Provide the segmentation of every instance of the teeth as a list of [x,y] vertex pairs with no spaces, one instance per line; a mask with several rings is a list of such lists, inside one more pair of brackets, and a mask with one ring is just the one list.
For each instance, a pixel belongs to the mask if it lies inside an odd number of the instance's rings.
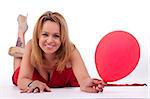
[[51,45],[47,45],[48,48],[52,48],[54,46]]

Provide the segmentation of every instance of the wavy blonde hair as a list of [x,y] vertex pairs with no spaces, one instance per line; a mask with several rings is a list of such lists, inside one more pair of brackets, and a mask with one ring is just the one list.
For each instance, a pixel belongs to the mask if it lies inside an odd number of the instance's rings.
[[46,12],[40,16],[36,24],[33,32],[32,45],[31,59],[31,63],[35,66],[37,65],[39,66],[44,64],[44,59],[43,52],[39,45],[39,38],[38,36],[42,29],[44,22],[49,21],[50,21],[54,22],[58,24],[60,28],[60,38],[61,44],[60,48],[56,51],[56,58],[57,62],[56,63],[57,67],[56,70],[61,72],[62,71],[64,70],[66,64],[69,60],[71,53],[72,44],[69,39],[68,33],[68,29],[67,24],[63,16],[57,12],[52,12],[48,11]]

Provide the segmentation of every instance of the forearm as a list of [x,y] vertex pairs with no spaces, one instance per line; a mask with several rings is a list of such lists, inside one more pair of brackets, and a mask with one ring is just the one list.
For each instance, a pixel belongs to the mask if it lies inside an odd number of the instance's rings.
[[92,78],[88,75],[84,75],[86,76],[77,77],[78,82],[81,88],[83,86],[86,81],[87,80]]
[[[87,69],[83,67],[80,67],[80,72],[77,67],[74,67],[73,70],[77,80],[80,86],[84,85],[84,83],[86,80],[91,78],[89,74],[88,73]],[[77,71],[78,71],[78,72],[77,73]]]
[[72,66],[73,71],[77,79],[80,86],[82,86],[84,84],[85,80],[90,79],[90,76],[83,61],[81,56],[78,50],[76,49],[75,49],[72,54],[71,58]]
[[17,84],[20,90],[21,89],[26,89],[28,86],[30,82],[31,84],[32,80],[28,78],[20,78],[19,80],[18,78]]

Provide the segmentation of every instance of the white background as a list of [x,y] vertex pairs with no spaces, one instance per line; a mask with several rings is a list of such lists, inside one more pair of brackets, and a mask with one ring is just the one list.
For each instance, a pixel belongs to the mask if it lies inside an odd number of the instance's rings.
[[13,58],[8,55],[8,50],[10,46],[15,46],[16,41],[17,37],[17,17],[20,13],[25,15],[28,14],[28,22],[29,28],[26,34],[26,43],[32,36],[32,32],[36,21],[39,16],[47,10],[51,11],[55,11],[59,12],[64,15],[68,24],[69,30],[69,34],[72,41],[76,46],[79,50],[83,58],[87,68],[91,77],[95,77],[99,78],[95,66],[94,59],[94,55],[96,47],[101,38],[108,33],[115,30],[123,30],[129,32],[136,37],[140,45],[141,49],[141,55],[140,60],[137,66],[133,72],[129,75],[123,79],[114,83],[148,83],[148,78],[149,62],[149,55],[148,50],[150,50],[150,40],[148,40],[150,36],[150,0],[6,0],[2,1],[2,0],[0,2],[0,61],[0,84],[4,83],[9,85],[11,85],[11,77],[13,73]]

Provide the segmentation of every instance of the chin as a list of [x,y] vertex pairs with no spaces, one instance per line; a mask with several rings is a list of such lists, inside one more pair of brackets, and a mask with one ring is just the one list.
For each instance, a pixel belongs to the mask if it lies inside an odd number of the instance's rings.
[[52,50],[54,51],[43,51],[47,54],[52,54],[56,52],[56,50]]

